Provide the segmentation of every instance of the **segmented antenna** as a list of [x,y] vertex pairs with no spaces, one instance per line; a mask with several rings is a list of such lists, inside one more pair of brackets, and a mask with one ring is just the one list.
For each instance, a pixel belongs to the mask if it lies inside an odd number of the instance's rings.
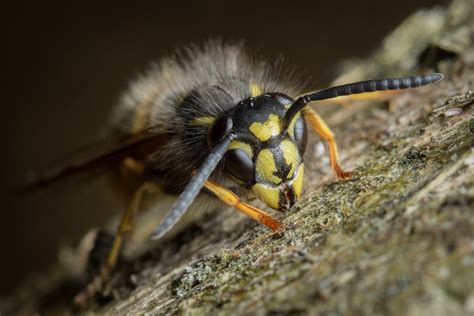
[[151,236],[152,239],[157,239],[161,237],[171,229],[184,214],[203,186],[205,181],[207,180],[216,167],[217,165],[224,155],[231,141],[235,138],[235,134],[229,134],[222,139],[222,140],[211,152],[209,155],[185,188],[164,218],[162,222],[156,227]]
[[393,90],[413,88],[429,84],[443,79],[443,75],[439,73],[432,73],[430,74],[388,79],[362,81],[333,87],[300,97],[293,103],[286,113],[284,119],[284,127],[286,129],[294,116],[305,106],[310,102],[315,101],[328,99],[355,94],[370,92],[389,90]]

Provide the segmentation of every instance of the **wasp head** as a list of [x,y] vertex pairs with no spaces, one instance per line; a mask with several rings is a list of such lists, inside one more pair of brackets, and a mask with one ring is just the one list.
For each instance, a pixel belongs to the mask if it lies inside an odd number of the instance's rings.
[[304,170],[303,157],[307,141],[306,122],[299,111],[285,127],[283,123],[283,118],[287,110],[293,102],[292,98],[280,93],[269,93],[246,99],[240,102],[229,111],[220,116],[215,122],[209,133],[209,140],[211,145],[224,134],[231,132],[235,135],[224,157],[225,172],[242,185],[252,190],[260,200],[264,201],[269,207],[281,211],[286,210],[294,204],[301,194]]

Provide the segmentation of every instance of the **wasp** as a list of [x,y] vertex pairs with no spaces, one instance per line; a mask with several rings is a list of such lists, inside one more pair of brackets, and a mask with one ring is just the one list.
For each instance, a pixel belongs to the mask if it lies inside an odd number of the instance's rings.
[[328,145],[330,164],[338,179],[350,179],[351,172],[344,171],[339,162],[337,145],[333,133],[324,121],[308,104],[317,101],[355,94],[419,87],[441,80],[444,75],[436,73],[391,79],[371,80],[342,85],[302,95],[300,87],[291,74],[280,66],[250,57],[242,45],[210,42],[202,48],[193,46],[170,58],[164,59],[132,84],[117,106],[111,125],[110,137],[113,141],[106,148],[50,171],[35,179],[35,185],[49,183],[66,175],[104,164],[110,164],[122,177],[127,178],[127,185],[133,192],[129,206],[123,214],[107,257],[99,273],[75,299],[76,304],[83,305],[101,289],[114,267],[126,237],[133,229],[134,219],[145,194],[158,193],[174,197],[173,202],[157,226],[152,228],[151,239],[160,239],[176,226],[198,196],[211,199],[234,208],[274,231],[282,228],[282,223],[267,212],[244,201],[242,197],[254,196],[271,209],[283,212],[292,207],[301,196],[304,174],[304,158],[309,128],[321,137]]

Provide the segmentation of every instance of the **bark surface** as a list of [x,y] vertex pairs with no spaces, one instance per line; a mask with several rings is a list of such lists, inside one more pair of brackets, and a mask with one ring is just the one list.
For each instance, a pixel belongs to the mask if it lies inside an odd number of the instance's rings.
[[[90,305],[86,313],[115,315],[156,314],[226,315],[231,314],[332,314],[455,315],[474,314],[474,90],[474,1],[456,0],[448,7],[417,12],[386,38],[381,48],[366,60],[347,62],[337,83],[417,73],[428,70],[443,72],[447,77],[440,83],[395,95],[385,102],[374,101],[369,104],[325,105],[316,108],[336,133],[343,166],[356,172],[351,181],[337,181],[332,174],[323,144],[315,136],[308,146],[305,191],[302,199],[291,212],[280,216],[288,228],[280,233],[273,233],[230,210],[198,225],[179,238],[160,246],[146,255],[119,266],[108,286],[105,297]],[[0,305],[0,312],[26,314],[36,311],[47,314],[68,314],[73,312],[67,305],[75,288],[64,281],[66,273],[56,267],[33,288],[26,288]]]

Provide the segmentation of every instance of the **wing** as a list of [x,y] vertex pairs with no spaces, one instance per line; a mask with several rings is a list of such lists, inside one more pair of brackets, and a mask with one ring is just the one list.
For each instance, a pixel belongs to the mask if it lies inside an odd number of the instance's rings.
[[87,146],[71,156],[72,158],[68,159],[63,163],[57,165],[42,172],[33,172],[27,175],[27,179],[26,184],[21,191],[30,191],[42,187],[79,172],[95,170],[112,166],[117,162],[128,156],[146,157],[146,155],[158,149],[166,143],[168,138],[166,133],[160,133],[155,129],[151,128],[142,132],[113,141],[106,141]]

